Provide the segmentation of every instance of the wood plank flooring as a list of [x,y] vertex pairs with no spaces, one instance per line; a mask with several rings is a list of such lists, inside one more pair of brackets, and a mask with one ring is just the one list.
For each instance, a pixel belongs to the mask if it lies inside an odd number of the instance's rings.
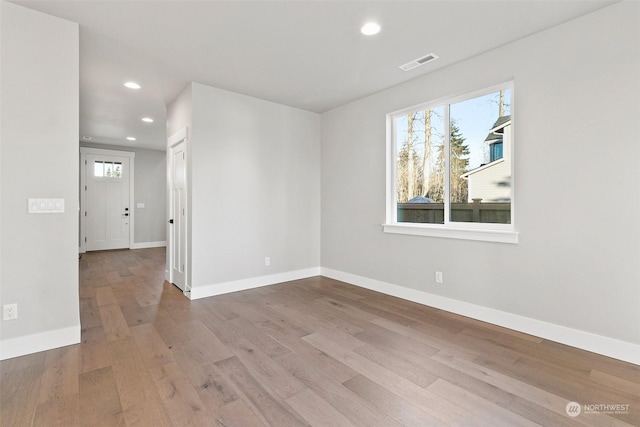
[[[164,281],[164,248],[86,253],[80,262],[80,295],[82,343],[0,362],[0,426],[9,426],[242,426],[487,426],[640,426],[640,367],[384,295],[325,278],[317,277],[193,301],[186,299],[177,288]],[[617,413],[604,413],[602,406],[570,418],[565,409],[571,401],[584,405],[623,405]]]

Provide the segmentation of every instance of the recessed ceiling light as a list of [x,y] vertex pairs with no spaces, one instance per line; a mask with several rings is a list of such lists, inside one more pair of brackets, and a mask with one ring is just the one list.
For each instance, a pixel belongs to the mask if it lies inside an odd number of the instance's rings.
[[128,136],[130,137],[125,138],[130,141],[134,141],[137,139],[134,137]]
[[381,27],[380,26],[380,25],[374,22],[370,22],[366,24],[361,28],[361,30],[362,34],[367,35],[374,35],[380,32]]
[[86,140],[90,140],[93,138],[90,136],[83,136],[83,139]]
[[141,87],[140,85],[134,82],[127,82],[123,85],[126,87],[132,89],[140,89]]
[[145,117],[141,119],[143,122],[152,123],[154,120],[153,119],[148,117]]

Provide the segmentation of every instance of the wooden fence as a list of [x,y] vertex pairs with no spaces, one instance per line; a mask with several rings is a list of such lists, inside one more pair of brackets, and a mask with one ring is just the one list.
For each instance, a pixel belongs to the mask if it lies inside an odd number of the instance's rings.
[[[480,199],[474,199],[473,203],[455,203],[451,205],[451,211],[450,220],[456,222],[504,223],[509,224],[511,220],[511,204],[508,202],[489,202],[481,203]],[[444,223],[444,203],[405,203],[397,205],[397,222],[428,223],[440,224]]]

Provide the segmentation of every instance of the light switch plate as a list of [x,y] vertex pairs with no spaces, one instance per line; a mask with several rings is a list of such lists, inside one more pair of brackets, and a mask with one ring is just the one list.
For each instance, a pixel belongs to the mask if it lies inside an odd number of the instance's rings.
[[54,213],[64,213],[64,199],[50,199],[28,198],[28,213],[31,214]]

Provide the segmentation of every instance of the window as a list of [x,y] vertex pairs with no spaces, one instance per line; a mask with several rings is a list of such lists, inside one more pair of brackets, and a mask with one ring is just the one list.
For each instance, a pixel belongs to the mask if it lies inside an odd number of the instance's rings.
[[95,161],[94,164],[94,177],[99,177],[122,178],[122,164],[119,162]]
[[387,221],[383,231],[389,232],[517,243],[517,237],[513,225],[513,149],[512,112],[513,84],[508,83],[459,97],[428,103],[388,115],[389,134],[388,149],[389,190],[387,197]]
[[503,158],[503,143],[501,140],[498,142],[492,143],[490,146],[490,162],[493,162],[502,158]]

